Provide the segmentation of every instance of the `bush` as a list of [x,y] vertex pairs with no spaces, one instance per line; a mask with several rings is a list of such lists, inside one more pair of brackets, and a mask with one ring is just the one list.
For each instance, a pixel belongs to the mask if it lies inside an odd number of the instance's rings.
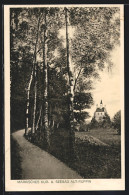
[[105,115],[103,118],[103,120],[99,121],[98,122],[95,118],[95,115],[92,119],[90,125],[91,129],[94,128],[110,128],[111,126],[111,121],[109,116],[106,112]]
[[121,134],[121,111],[119,111],[114,115],[113,120],[113,126],[115,130],[116,128],[119,135]]
[[91,130],[93,128],[98,128],[99,126],[98,120],[97,122],[94,116],[91,121],[90,126]]

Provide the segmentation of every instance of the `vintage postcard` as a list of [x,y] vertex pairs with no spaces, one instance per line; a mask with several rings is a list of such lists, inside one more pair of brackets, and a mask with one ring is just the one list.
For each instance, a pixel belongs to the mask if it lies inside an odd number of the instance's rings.
[[75,5],[4,5],[4,80],[5,86],[4,90],[5,104],[5,191],[86,191],[109,190],[125,190],[125,143],[124,112],[124,13],[123,5],[97,4]]

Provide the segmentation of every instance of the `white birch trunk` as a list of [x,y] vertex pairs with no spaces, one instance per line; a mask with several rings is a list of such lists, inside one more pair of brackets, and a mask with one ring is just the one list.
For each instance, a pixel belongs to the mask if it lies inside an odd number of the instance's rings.
[[71,70],[71,66],[69,58],[69,30],[68,32],[69,28],[68,30],[69,22],[68,11],[66,7],[65,9],[65,14],[66,30],[66,44],[67,60],[68,75],[69,79],[69,90],[68,92],[70,100],[69,103],[69,116],[70,130],[69,134],[70,138],[70,142],[69,140],[71,152],[72,154],[74,151],[75,136],[74,129],[74,119],[73,106],[74,94],[73,79],[73,75]]
[[39,123],[41,118],[42,111],[42,107],[41,105],[39,116],[36,126],[36,132],[38,128],[39,127]]
[[37,48],[39,33],[39,28],[41,16],[40,15],[38,21],[37,34],[35,46],[34,61],[34,102],[33,117],[32,130],[32,134],[36,133],[35,132],[36,124],[36,111],[37,97]]
[[29,83],[27,90],[27,99],[26,112],[26,120],[25,131],[25,135],[28,135],[29,121],[29,111],[30,97],[30,89],[33,78],[33,67],[32,70],[31,75]]
[[43,59],[44,75],[44,122],[45,136],[45,140],[47,144],[47,146],[50,146],[50,132],[49,127],[48,112],[48,69],[47,54],[48,49],[47,44],[47,37],[48,39],[47,34],[47,15],[48,14],[44,13],[44,27],[45,25],[44,32],[44,36],[43,51]]
[[34,82],[35,80],[34,89],[34,104],[33,117],[32,129],[32,133],[35,133],[35,126],[36,120],[35,122],[36,114],[36,110],[37,96],[37,78],[36,80],[37,72],[37,65],[35,62],[34,69],[35,69],[34,74]]

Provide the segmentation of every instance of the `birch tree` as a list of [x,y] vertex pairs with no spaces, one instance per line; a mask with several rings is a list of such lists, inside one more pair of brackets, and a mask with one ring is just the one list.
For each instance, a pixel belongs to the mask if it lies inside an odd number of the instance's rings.
[[69,147],[71,155],[74,154],[74,147],[75,141],[74,124],[74,120],[73,103],[74,96],[73,85],[73,75],[71,69],[71,65],[69,59],[69,28],[68,30],[69,22],[68,9],[66,8],[64,8],[65,13],[65,17],[66,31],[66,53],[67,63],[68,79],[69,86],[68,93],[69,98],[68,103],[69,120],[69,122],[68,120],[70,126],[69,127]]
[[45,136],[45,140],[48,146],[50,146],[50,132],[49,128],[48,113],[48,65],[47,56],[48,48],[47,43],[48,39],[47,26],[47,9],[45,9],[44,12],[44,23],[42,27],[43,27],[43,41],[44,39],[43,44],[43,69],[44,75],[43,73],[44,79],[44,90],[43,94],[44,100],[44,122],[43,120],[44,124]]

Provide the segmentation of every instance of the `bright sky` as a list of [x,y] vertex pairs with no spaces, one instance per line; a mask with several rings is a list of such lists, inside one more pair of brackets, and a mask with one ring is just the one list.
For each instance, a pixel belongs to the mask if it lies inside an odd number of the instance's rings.
[[94,85],[94,89],[92,92],[92,93],[94,100],[94,104],[91,109],[87,110],[89,111],[92,117],[96,108],[96,104],[98,104],[99,105],[101,100],[103,101],[103,105],[106,106],[107,111],[110,117],[112,118],[117,111],[120,110],[120,51],[119,47],[118,47],[114,49],[111,54],[111,58],[114,65],[111,71],[109,72],[105,69],[104,71],[100,73],[101,80],[96,82],[95,80]]

